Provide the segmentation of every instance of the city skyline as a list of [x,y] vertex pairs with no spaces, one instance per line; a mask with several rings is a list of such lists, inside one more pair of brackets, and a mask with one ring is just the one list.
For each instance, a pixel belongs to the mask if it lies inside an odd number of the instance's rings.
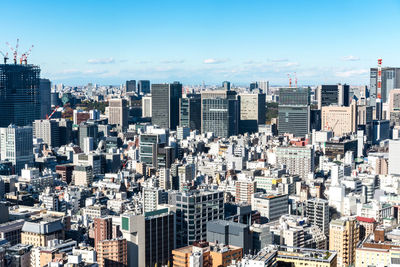
[[[377,58],[383,58],[383,66],[395,66],[400,57],[396,51],[398,38],[395,34],[400,12],[400,3],[393,1],[365,1],[362,6],[356,1],[337,1],[330,3],[313,1],[307,4],[295,1],[278,3],[255,1],[248,3],[233,1],[207,1],[199,3],[179,1],[167,2],[155,1],[130,3],[126,1],[113,2],[99,1],[95,3],[72,1],[61,3],[19,1],[18,3],[4,3],[3,7],[8,11],[4,16],[5,21],[12,21],[12,27],[3,27],[0,51],[11,53],[4,42],[15,45],[16,39],[20,38],[20,54],[28,50],[31,44],[35,46],[29,59],[30,63],[40,65],[42,70],[41,76],[54,82],[78,85],[90,82],[102,84],[120,84],[129,79],[148,79],[156,83],[178,80],[185,84],[200,84],[203,80],[207,84],[216,84],[226,79],[238,85],[257,80],[270,80],[271,84],[284,85],[288,83],[287,73],[296,74],[300,85],[328,83],[369,84],[369,68],[375,67]],[[18,19],[12,18],[18,14]]]

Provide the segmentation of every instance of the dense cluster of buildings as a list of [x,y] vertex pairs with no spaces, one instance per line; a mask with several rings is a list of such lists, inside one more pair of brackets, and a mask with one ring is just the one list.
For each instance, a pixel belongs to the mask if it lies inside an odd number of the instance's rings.
[[[291,266],[300,267],[395,266],[400,263],[400,155],[400,77],[398,68],[382,68],[382,83],[378,85],[377,69],[371,68],[371,82],[370,86],[322,85],[314,87],[273,87],[262,81],[252,83],[248,86],[235,86],[226,80],[221,86],[185,86],[180,83],[151,84],[148,80],[131,80],[120,86],[101,86],[90,84],[80,87],[52,86],[49,80],[40,78],[40,70],[37,66],[24,64],[1,64],[0,73],[0,266],[139,266],[231,266]],[[272,106],[278,107],[274,117],[267,116]]]

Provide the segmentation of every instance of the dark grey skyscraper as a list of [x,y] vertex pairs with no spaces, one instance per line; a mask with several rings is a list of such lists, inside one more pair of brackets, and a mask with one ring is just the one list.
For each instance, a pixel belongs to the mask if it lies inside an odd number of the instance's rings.
[[150,81],[148,80],[139,80],[137,85],[138,93],[141,94],[146,94],[150,93]]
[[199,94],[190,94],[185,98],[181,98],[179,107],[180,109],[180,121],[179,125],[183,127],[188,127],[192,130],[200,130],[201,128],[201,95]]
[[278,133],[280,134],[289,133],[295,136],[302,137],[309,133],[310,125],[310,97],[309,88],[280,88],[279,93],[278,123]]
[[338,84],[336,85],[322,85],[318,86],[317,91],[318,108],[320,109],[324,106],[336,105],[341,106],[349,106],[350,102],[350,86],[345,84],[344,85]]
[[94,145],[96,146],[97,142],[98,132],[98,125],[94,123],[81,123],[79,126],[79,144],[81,148],[83,148],[84,140],[84,138],[88,137],[92,137]]
[[40,102],[41,101],[39,88],[40,84],[40,68],[34,65],[2,64],[0,66],[0,127],[6,127],[11,124],[14,124],[20,126],[30,125],[35,119],[39,119],[41,111]]
[[51,84],[50,80],[46,79],[40,79],[40,89],[41,109],[41,113],[40,118],[43,119],[50,113],[51,109]]
[[201,133],[213,132],[216,136],[221,137],[228,137],[232,135],[237,135],[239,130],[240,110],[240,102],[237,96],[235,91],[221,91],[215,91],[203,92],[201,96],[202,105],[201,110],[202,120]]
[[252,82],[254,83],[250,83],[250,91],[254,91],[252,90],[259,88],[258,85],[258,83],[256,82]]
[[157,125],[162,128],[167,128],[175,130],[179,123],[179,99],[182,98],[182,86],[179,82],[175,82],[171,84],[152,84],[151,90],[152,100],[152,124]]
[[[400,88],[400,68],[388,67],[384,68],[382,68],[382,73],[381,98],[383,103],[384,103],[388,102],[389,94],[391,90],[398,88]],[[375,101],[377,93],[377,68],[371,68],[370,71],[370,87],[371,101],[371,105],[375,105]]]
[[126,81],[126,92],[137,92],[136,89],[136,80],[130,80]]
[[228,91],[230,90],[231,86],[230,82],[228,81],[224,81],[222,84],[223,88]]

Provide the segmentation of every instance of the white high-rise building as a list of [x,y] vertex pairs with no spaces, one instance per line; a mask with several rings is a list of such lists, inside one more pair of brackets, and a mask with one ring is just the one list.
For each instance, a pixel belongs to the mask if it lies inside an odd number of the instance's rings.
[[329,207],[328,203],[329,204],[327,200],[318,198],[314,198],[307,201],[306,210],[306,215],[312,225],[315,225],[319,227],[323,233],[327,236],[329,233]]
[[107,107],[108,113],[108,120],[109,124],[114,124],[119,125],[124,128],[129,126],[128,125],[128,111],[127,104],[125,99],[110,99],[109,102],[109,106]]
[[159,173],[160,187],[165,190],[167,190],[171,189],[172,185],[170,177],[170,169],[166,168],[160,168]]
[[152,99],[151,95],[146,96],[142,97],[142,117],[147,118],[151,118],[152,116]]
[[400,174],[400,152],[399,154],[400,148],[400,140],[390,140],[389,143],[389,160],[388,173],[391,174]]
[[22,127],[18,127],[14,125],[7,126],[9,127],[0,128],[0,160],[7,160],[13,163],[15,167],[15,171],[18,175],[26,164],[31,165],[33,161],[33,131],[32,127],[28,126]]
[[89,154],[94,148],[93,137],[85,137],[84,140],[83,146],[83,150],[85,154]]

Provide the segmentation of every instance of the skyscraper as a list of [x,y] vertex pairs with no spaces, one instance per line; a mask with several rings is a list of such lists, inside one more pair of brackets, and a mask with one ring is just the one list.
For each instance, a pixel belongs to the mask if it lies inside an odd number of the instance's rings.
[[[400,88],[400,68],[388,67],[383,67],[382,71],[381,98],[383,103],[384,103],[388,102],[388,98],[391,90],[395,89],[396,88]],[[377,95],[378,68],[371,68],[370,71],[370,87],[371,101],[371,105],[375,105],[375,99]]]
[[191,129],[192,130],[200,130],[201,128],[201,95],[199,94],[191,94],[184,97],[186,98],[181,98],[179,104],[180,121],[179,125],[183,127],[187,127]]
[[109,102],[109,106],[107,107],[108,115],[108,122],[109,124],[113,124],[121,126],[123,128],[127,128],[128,126],[128,112],[127,101],[124,99],[119,98],[117,99],[110,99]]
[[222,84],[223,89],[227,91],[230,91],[231,87],[231,83],[228,81],[224,81]]
[[151,90],[152,100],[152,124],[164,128],[175,130],[179,123],[179,101],[182,97],[182,86],[179,82],[175,82],[171,84],[152,84]]
[[83,149],[84,139],[84,138],[88,137],[92,137],[93,139],[94,146],[98,145],[97,144],[98,130],[98,125],[93,123],[83,123],[79,125],[79,144]]
[[8,127],[8,125],[13,124],[21,126],[31,125],[34,120],[40,118],[41,112],[41,108],[40,104],[41,100],[40,91],[40,68],[34,65],[2,64],[0,66],[0,127]]
[[399,126],[400,124],[400,89],[394,89],[390,91],[389,102],[389,113],[390,122],[391,126]]
[[47,144],[52,147],[59,147],[61,143],[60,140],[60,133],[59,124],[57,120],[35,120],[33,123],[33,134],[36,138],[40,138]]
[[51,84],[50,80],[46,79],[40,79],[40,87],[39,85],[40,97],[41,101],[40,102],[41,108],[41,112],[40,119],[43,119],[50,113],[51,109]]
[[152,116],[152,99],[151,95],[149,96],[143,96],[142,99],[142,117],[145,118],[151,118]]
[[263,93],[252,93],[248,94],[240,94],[240,132],[243,133],[249,132],[250,133],[258,131],[258,124],[265,124],[265,120],[266,111],[265,107],[266,99],[266,95]]
[[0,150],[1,160],[7,160],[11,162],[15,167],[15,173],[19,174],[22,168],[24,168],[25,164],[29,165],[33,163],[33,132],[32,127],[28,126],[22,127],[18,127],[14,125],[10,125],[4,128],[0,128]]
[[278,133],[283,134],[288,133],[300,137],[304,136],[309,133],[310,127],[310,97],[309,88],[280,88],[279,93],[278,121]]
[[350,86],[345,84],[344,85],[340,84],[336,84],[338,85],[322,85],[318,86],[317,91],[318,109],[320,109],[324,106],[336,105],[339,106],[349,106],[350,102]]
[[127,81],[126,82],[126,93],[134,93],[138,92],[136,90],[136,80],[129,80]]
[[139,94],[143,94],[143,95],[151,93],[150,92],[150,81],[148,80],[139,80],[137,85],[137,89]]
[[103,217],[99,218],[95,218],[94,221],[94,241],[95,247],[96,249],[99,243],[99,242],[105,240],[112,239],[112,217]]
[[239,130],[240,110],[240,103],[236,95],[236,91],[223,91],[222,90],[218,91],[202,92],[201,97],[202,104],[201,105],[201,114],[202,118],[201,123],[201,133],[213,132],[216,136],[221,137],[228,137],[232,135],[237,135]]

